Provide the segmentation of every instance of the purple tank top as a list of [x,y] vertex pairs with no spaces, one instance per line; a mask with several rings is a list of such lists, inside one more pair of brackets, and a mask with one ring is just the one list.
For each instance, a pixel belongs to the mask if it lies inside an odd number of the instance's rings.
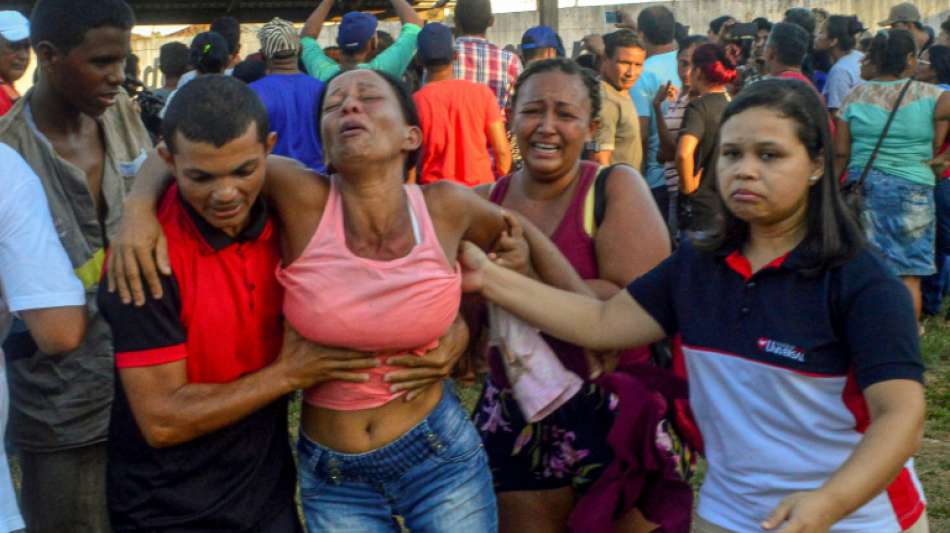
[[[559,225],[550,238],[578,273],[582,279],[598,279],[598,272],[594,239],[584,229],[584,203],[590,188],[594,182],[599,166],[595,163],[582,160],[577,185],[574,191],[574,195]],[[590,373],[583,349],[542,333],[545,340],[557,355],[566,368],[586,380]],[[494,347],[488,354],[492,380],[502,388],[510,387],[500,355]],[[511,175],[500,178],[490,192],[490,201],[501,206],[511,183]]]

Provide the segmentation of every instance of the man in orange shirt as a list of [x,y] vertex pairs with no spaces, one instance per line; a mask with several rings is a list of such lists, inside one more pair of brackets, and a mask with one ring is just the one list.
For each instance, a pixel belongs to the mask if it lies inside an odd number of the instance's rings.
[[6,114],[20,96],[13,84],[25,74],[30,62],[29,22],[23,15],[16,11],[0,11],[0,116]]
[[506,137],[504,121],[494,93],[484,85],[468,81],[454,79],[453,64],[456,54],[451,30],[442,24],[429,23],[420,32],[418,40],[418,54],[426,69],[428,83],[414,95],[423,135],[422,154],[418,170],[418,182],[424,184],[443,179],[470,186],[493,182],[495,177],[492,167],[492,157],[487,149],[490,143],[497,175],[505,175],[511,170],[511,151]]

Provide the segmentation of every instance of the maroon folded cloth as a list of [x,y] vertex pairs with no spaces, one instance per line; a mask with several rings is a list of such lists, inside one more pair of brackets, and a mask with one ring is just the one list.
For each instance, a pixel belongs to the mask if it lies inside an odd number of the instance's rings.
[[660,526],[657,531],[665,533],[689,533],[691,520],[693,493],[689,483],[685,480],[668,442],[662,442],[660,426],[669,427],[667,413],[676,400],[685,400],[687,396],[686,382],[666,370],[644,364],[640,365],[625,365],[624,369],[601,376],[595,382],[619,398],[619,411],[608,436],[608,442],[614,453],[614,459],[597,480],[579,500],[570,518],[569,525],[572,532],[613,532],[613,522],[634,507],[638,508],[648,520]]

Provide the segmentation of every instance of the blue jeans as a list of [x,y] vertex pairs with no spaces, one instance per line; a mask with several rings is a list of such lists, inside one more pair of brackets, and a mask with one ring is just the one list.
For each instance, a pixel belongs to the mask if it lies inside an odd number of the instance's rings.
[[310,440],[302,432],[298,443],[301,498],[308,532],[400,532],[393,515],[400,515],[411,532],[483,533],[497,531],[497,510],[490,469],[480,438],[450,383],[446,381],[441,401],[424,420],[396,440],[378,449],[360,454],[346,454],[329,449]]
[[935,256],[937,273],[922,279],[923,310],[926,314],[935,315],[940,313],[944,295],[950,287],[947,278],[948,271],[945,264],[950,256],[950,179],[938,180],[934,190],[937,223],[936,228],[936,243]]

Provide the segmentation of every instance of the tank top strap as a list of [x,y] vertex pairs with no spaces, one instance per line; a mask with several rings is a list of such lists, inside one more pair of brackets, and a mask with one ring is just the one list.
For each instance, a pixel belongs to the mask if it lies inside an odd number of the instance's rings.
[[499,178],[491,189],[489,199],[494,204],[501,205],[506,195],[511,182],[511,175],[509,175]]
[[405,188],[409,200],[410,208],[421,230],[421,242],[417,237],[417,243],[427,248],[433,247],[438,251],[440,255],[444,255],[430,215],[427,207],[424,194],[420,186],[415,184],[407,184]]
[[330,188],[322,216],[314,236],[312,240],[312,244],[320,243],[328,240],[337,241],[342,232],[343,220],[341,207],[342,203],[341,194],[338,181],[340,178],[335,174],[330,176]]
[[595,163],[587,161],[582,161],[580,165],[578,180],[577,184],[573,193],[573,197],[565,213],[561,226],[570,225],[586,233],[584,226],[585,207],[589,196],[593,193],[593,185],[602,167]]

